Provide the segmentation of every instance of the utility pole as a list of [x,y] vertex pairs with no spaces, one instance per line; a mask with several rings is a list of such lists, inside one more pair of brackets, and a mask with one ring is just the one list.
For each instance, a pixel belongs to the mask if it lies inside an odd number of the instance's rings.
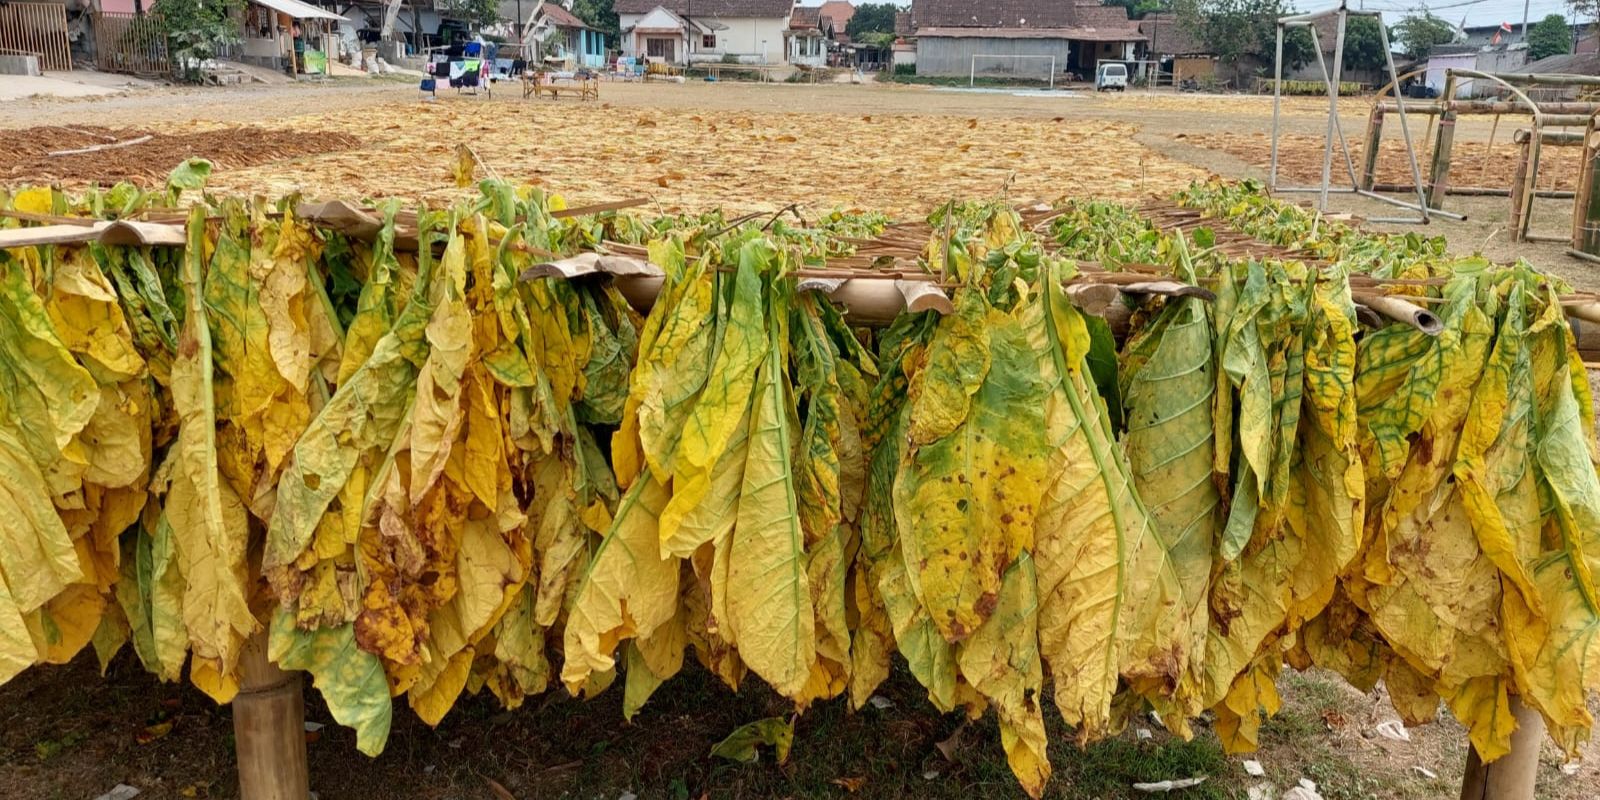
[[1522,41],[1526,42],[1528,38],[1529,16],[1529,10],[1530,0],[1524,0],[1524,12],[1522,26]]

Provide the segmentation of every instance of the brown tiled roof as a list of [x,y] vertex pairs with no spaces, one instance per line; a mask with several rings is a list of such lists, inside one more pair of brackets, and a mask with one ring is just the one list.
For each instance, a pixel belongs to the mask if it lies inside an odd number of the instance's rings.
[[1128,41],[1143,41],[1146,37],[1131,26],[1115,28],[1068,27],[1041,28],[965,27],[920,27],[917,32],[918,38],[988,38],[1011,39],[1067,39],[1081,41],[1121,42]]
[[819,16],[831,18],[837,32],[843,32],[847,24],[855,12],[855,6],[851,3],[844,0],[829,0],[818,7]]
[[797,6],[793,8],[789,26],[789,30],[812,30],[819,29],[820,21],[819,9],[815,7],[805,7]]
[[788,17],[793,6],[792,0],[615,0],[613,8],[618,14],[647,14],[658,5],[680,15],[688,14],[692,3],[692,17],[748,17],[765,18]]
[[915,35],[915,27],[912,14],[909,10],[903,10],[897,11],[895,19],[895,32],[897,36],[905,37]]
[[1150,14],[1138,22],[1139,31],[1151,39],[1150,50],[1156,54],[1175,56],[1210,54],[1210,49],[1174,13]]
[[553,2],[546,2],[541,5],[540,13],[552,26],[560,28],[585,28],[589,26],[565,8]]
[[911,11],[917,28],[985,27],[996,28],[1067,28],[1077,24],[1077,10],[1075,0],[914,0]]

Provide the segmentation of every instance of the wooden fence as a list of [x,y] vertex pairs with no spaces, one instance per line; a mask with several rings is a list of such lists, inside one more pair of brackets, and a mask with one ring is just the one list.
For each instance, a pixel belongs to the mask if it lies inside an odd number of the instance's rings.
[[97,67],[102,71],[143,75],[164,75],[171,72],[167,38],[158,15],[148,13],[141,15],[122,13],[103,12],[94,14],[93,25],[95,38]]
[[38,55],[42,70],[70,70],[72,66],[65,3],[8,2],[0,5],[0,52],[17,52]]

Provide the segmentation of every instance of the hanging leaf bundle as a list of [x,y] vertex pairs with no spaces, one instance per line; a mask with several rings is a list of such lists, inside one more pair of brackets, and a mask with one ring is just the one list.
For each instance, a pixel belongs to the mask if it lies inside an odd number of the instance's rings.
[[[1050,775],[1042,702],[1052,702],[1082,742],[1113,734],[1147,708],[1181,736],[1208,709],[1227,748],[1253,748],[1282,664],[1330,667],[1363,688],[1383,679],[1407,722],[1430,720],[1443,701],[1487,760],[1509,747],[1512,697],[1539,711],[1569,753],[1591,728],[1584,695],[1599,686],[1600,505],[1591,401],[1556,283],[1527,267],[1448,257],[1434,240],[1366,235],[1234,185],[1199,184],[1180,196],[1189,227],[1162,227],[1130,207],[1076,202],[1043,212],[995,203],[952,204],[919,225],[890,227],[882,216],[836,214],[819,222],[566,213],[561,198],[488,180],[474,201],[443,210],[373,205],[361,230],[301,214],[302,204],[201,197],[181,220],[185,246],[61,242],[0,250],[0,506],[15,523],[0,533],[0,680],[93,646],[103,663],[125,644],[163,680],[189,679],[221,703],[237,693],[239,654],[253,636],[284,669],[304,670],[365,753],[381,751],[397,701],[434,725],[467,693],[489,692],[510,709],[543,691],[620,692],[629,718],[692,657],[732,690],[758,679],[801,709],[841,697],[859,708],[902,659],[939,711],[995,712],[1009,764],[1028,793],[1041,795]],[[948,292],[949,313],[905,311],[884,326],[862,327],[828,297],[840,281],[892,266],[868,244],[919,235],[918,279]],[[8,228],[58,216],[171,220],[181,180],[166,198],[122,186],[76,198],[38,187],[0,196]],[[1363,316],[1368,293],[1425,293],[1443,326],[1437,335]],[[626,284],[593,264],[624,257],[652,282],[645,302]],[[1123,287],[1111,313],[1087,306],[1080,287]]]

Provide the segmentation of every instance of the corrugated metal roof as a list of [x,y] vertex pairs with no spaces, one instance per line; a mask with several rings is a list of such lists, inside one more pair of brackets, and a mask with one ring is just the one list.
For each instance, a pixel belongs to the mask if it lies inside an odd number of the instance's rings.
[[254,3],[278,11],[295,19],[325,19],[339,21],[345,21],[344,17],[318,7],[296,0],[249,0]]

